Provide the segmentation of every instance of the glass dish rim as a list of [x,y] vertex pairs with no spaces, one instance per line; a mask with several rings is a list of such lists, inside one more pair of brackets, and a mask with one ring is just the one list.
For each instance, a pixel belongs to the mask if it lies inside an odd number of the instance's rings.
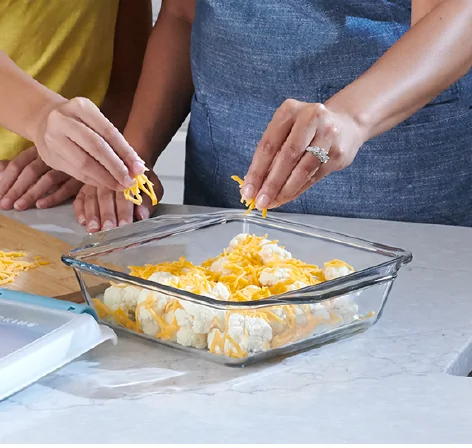
[[[245,215],[241,210],[226,210],[207,213],[180,215],[176,214],[159,216],[124,227],[105,231],[86,236],[80,245],[62,256],[62,262],[78,271],[162,293],[183,300],[220,309],[253,309],[284,305],[321,302],[395,279],[401,266],[408,264],[413,258],[412,253],[406,250],[370,241],[342,233],[329,230],[309,224],[296,222],[281,218],[271,216],[264,218],[258,214]],[[229,222],[243,220],[266,226],[282,226],[286,230],[299,233],[303,230],[322,233],[324,237],[319,235],[311,237],[331,240],[328,236],[337,237],[364,245],[358,249],[382,254],[391,258],[383,262],[355,272],[346,276],[268,298],[255,301],[240,302],[219,300],[195,294],[117,271],[84,261],[83,259],[109,252],[111,243],[104,244],[103,235],[115,234],[117,240],[129,238],[128,246],[141,243],[159,236],[159,230],[152,228],[153,224],[160,223],[164,225],[176,220],[181,224],[174,227],[181,230],[174,234],[186,233],[192,230],[191,226],[198,222],[203,225],[198,228]],[[147,232],[147,237],[135,231],[140,228],[156,230],[153,234]],[[395,266],[394,272],[383,273],[384,268]],[[91,248],[99,251],[88,254]],[[87,289],[80,280],[81,289]],[[125,237],[120,237],[119,233],[125,233]],[[348,244],[345,240],[342,244]]]

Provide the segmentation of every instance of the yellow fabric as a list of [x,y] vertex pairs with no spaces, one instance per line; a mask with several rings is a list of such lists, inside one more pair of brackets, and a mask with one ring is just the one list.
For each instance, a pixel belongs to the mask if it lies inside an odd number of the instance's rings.
[[[0,48],[22,69],[42,84],[68,98],[79,96],[87,97],[99,106],[102,102],[108,87],[112,65],[115,28],[117,19],[119,0],[0,0]],[[32,143],[0,127],[0,160],[10,160],[23,150],[29,147]]]

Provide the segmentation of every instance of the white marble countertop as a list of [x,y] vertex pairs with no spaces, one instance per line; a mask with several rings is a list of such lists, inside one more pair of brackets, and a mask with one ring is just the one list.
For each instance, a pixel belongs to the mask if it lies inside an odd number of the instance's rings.
[[[465,377],[472,369],[472,229],[355,220],[307,216],[295,218],[353,235],[412,250],[415,260],[401,271],[379,323],[361,335],[275,362],[239,369],[230,368],[195,359],[137,338],[120,335],[118,346],[107,343],[6,401],[0,404],[0,443],[147,443],[245,443],[249,442],[286,443],[370,443],[460,443],[472,441],[472,378]],[[15,212],[6,214],[75,244],[79,242],[84,231],[74,223],[71,206],[66,206],[50,211]],[[195,210],[184,207],[163,206],[160,211],[181,213]]]

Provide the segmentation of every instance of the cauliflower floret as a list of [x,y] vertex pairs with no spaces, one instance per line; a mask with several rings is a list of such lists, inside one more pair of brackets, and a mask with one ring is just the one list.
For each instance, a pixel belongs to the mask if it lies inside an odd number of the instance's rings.
[[[143,304],[144,302],[148,302],[150,308],[157,316],[162,316],[169,299],[169,297],[164,294],[155,291],[147,290],[142,290],[139,295],[137,301],[137,305]],[[156,337],[155,336],[161,332],[161,327],[149,310],[148,307],[143,305],[144,306],[137,306],[136,317],[142,330],[147,335]],[[168,286],[178,281],[179,278],[167,272],[156,272],[149,277],[149,280]]]
[[213,286],[212,286],[210,291],[209,292],[209,297],[215,298],[215,299],[223,301],[228,301],[231,295],[230,291],[229,290],[226,285],[220,282],[218,282]]
[[159,337],[167,341],[176,342],[176,335],[179,329],[179,326],[177,320],[177,313],[179,310],[174,311],[172,308],[168,312],[163,314],[162,318],[166,325],[166,327],[162,329],[159,334]]
[[229,275],[233,272],[229,269],[224,267],[229,262],[228,258],[224,256],[214,261],[210,267],[210,271],[212,272],[221,274],[223,276]]
[[[196,334],[207,334],[213,326],[223,327],[225,320],[225,312],[221,310],[198,304],[193,303],[189,301],[181,301],[181,305],[183,309],[179,309],[176,313],[177,322],[181,326],[189,326]],[[231,295],[229,290],[225,284],[218,282],[214,284],[210,282],[205,282],[205,292],[201,295],[218,300],[225,301],[229,300]],[[190,292],[195,292],[195,285],[187,288]]]
[[292,291],[298,290],[307,287],[308,285],[303,282],[299,281],[296,281],[292,284],[287,286],[287,292]]
[[176,311],[176,319],[180,327],[186,326],[192,329],[196,334],[208,334],[213,327],[223,328],[225,321],[225,311],[211,308],[207,306],[182,301],[181,305],[183,308]]
[[311,314],[315,316],[320,323],[329,323],[331,318],[331,317],[329,312],[323,304],[319,303],[315,303],[317,304],[313,304],[309,305],[309,307]]
[[338,260],[334,260],[324,264],[323,272],[327,281],[331,280],[348,275],[354,272],[353,268],[347,264]]
[[259,278],[259,282],[264,286],[273,286],[280,282],[287,280],[291,277],[292,273],[291,269],[285,268],[264,268],[261,272]]
[[[180,306],[184,307],[176,312],[176,317],[180,326],[190,326],[195,333],[200,334],[207,334],[211,329],[213,327],[217,326],[221,328],[224,326],[225,318],[225,311],[198,304],[193,303],[189,301],[182,301]],[[219,300],[226,301],[230,298],[230,293],[226,285],[218,282],[214,286],[210,285],[207,287],[208,291],[205,296]]]
[[285,306],[281,306],[279,307],[274,307],[269,309],[271,313],[272,313],[277,317],[274,318],[269,315],[269,323],[271,327],[273,332],[273,336],[276,336],[284,332],[288,328],[287,307]]
[[343,323],[346,324],[352,323],[354,320],[358,319],[358,306],[352,298],[348,295],[342,296],[332,300],[333,311],[342,318]]
[[260,257],[265,265],[271,262],[279,260],[284,260],[291,259],[292,257],[291,253],[274,243],[269,244],[265,244],[259,252]]
[[[197,292],[203,296],[218,300],[224,301],[228,301],[231,295],[231,294],[228,288],[224,283],[218,282],[214,283],[206,281],[202,284],[193,284],[185,288],[187,290],[194,293],[198,293]],[[204,292],[200,292],[202,285]],[[201,280],[205,280],[202,277]]]
[[[180,327],[189,326],[193,325],[191,323],[189,314],[185,308],[181,308],[183,309],[178,309],[175,311],[175,315],[177,322]],[[187,306],[187,304],[182,302],[182,306]],[[188,303],[191,305],[197,307],[198,305]]]
[[293,308],[293,313],[294,311],[296,325],[301,326],[303,327],[307,325],[308,321],[311,316],[311,311],[309,307],[309,305],[295,305]]
[[191,327],[187,326],[182,326],[178,331],[176,336],[176,340],[178,344],[185,346],[194,347],[199,349],[203,349],[207,347],[207,334],[201,334],[195,333]]
[[230,241],[229,248],[231,250],[233,250],[246,239],[249,235],[250,234],[244,233],[240,234],[239,234]]
[[317,323],[313,330],[313,334],[320,333],[328,330],[333,328],[333,325],[331,323],[331,315],[327,308],[323,304],[318,303],[312,304],[308,306],[313,317],[316,319]]
[[142,330],[147,335],[156,337],[155,336],[161,332],[161,328],[159,324],[145,305],[139,306],[145,302],[149,302],[149,307],[153,310],[156,315],[161,316],[168,302],[168,297],[165,295],[156,291],[142,290],[137,301],[137,310],[136,317]]
[[[263,319],[259,317],[245,316],[238,313],[230,314],[228,321],[227,333],[235,343],[237,347],[218,329],[213,329],[208,336],[208,348],[212,348],[214,338],[218,335],[220,339],[224,337],[224,347],[223,351],[226,356],[234,355],[242,357],[247,353],[252,353],[270,350],[270,342],[272,339],[272,329],[268,323]],[[220,347],[216,346],[214,352],[221,353]]]
[[134,286],[127,286],[123,287],[119,286],[111,286],[105,290],[103,300],[104,304],[112,311],[120,309],[126,313],[132,318],[134,319],[134,313],[137,305],[137,301],[140,293],[142,289]]
[[177,283],[178,281],[178,277],[167,272],[161,271],[163,272],[157,272],[153,274],[149,277],[149,280],[163,285],[169,286],[173,283]]

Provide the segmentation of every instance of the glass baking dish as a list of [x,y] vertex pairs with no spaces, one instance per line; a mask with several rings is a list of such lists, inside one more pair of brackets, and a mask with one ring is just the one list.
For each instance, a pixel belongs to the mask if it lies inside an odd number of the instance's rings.
[[[75,270],[81,289],[87,301],[99,314],[101,322],[162,344],[183,350],[226,365],[240,366],[271,357],[286,354],[340,339],[366,329],[379,319],[400,267],[413,260],[410,252],[275,217],[262,218],[259,214],[246,215],[239,211],[225,211],[205,214],[163,216],[86,237],[80,246],[63,257],[63,262]],[[178,260],[182,257],[196,265],[221,253],[235,236],[241,233],[276,240],[290,252],[293,258],[321,267],[319,271],[309,271],[312,277],[321,271],[322,282],[256,300],[242,301],[213,294],[202,295],[178,288],[158,276],[148,279],[152,269],[139,269],[132,276],[130,266],[156,265]],[[355,272],[338,272],[344,276],[329,275],[323,263],[339,259],[354,267]],[[284,276],[286,284],[294,280]],[[248,283],[247,275],[240,281]]]

